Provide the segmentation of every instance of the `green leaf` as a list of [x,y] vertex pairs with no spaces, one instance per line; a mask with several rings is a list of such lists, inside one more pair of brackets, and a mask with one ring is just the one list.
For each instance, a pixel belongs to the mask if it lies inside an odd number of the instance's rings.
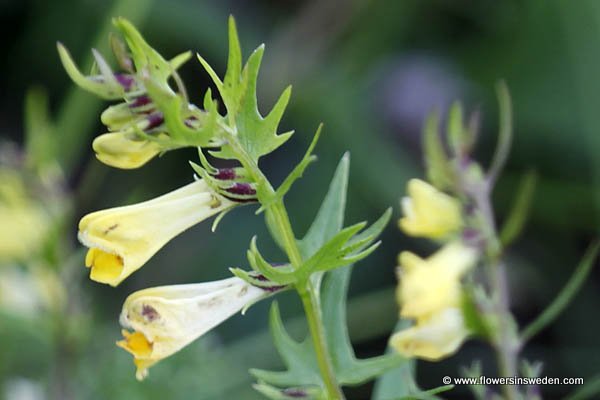
[[[250,56],[242,71],[241,68],[241,50],[234,19],[230,16],[229,23],[229,48],[228,65],[223,82],[203,58],[199,56],[199,60],[213,80],[219,91],[227,110],[227,117],[230,124],[236,128],[228,140],[235,140],[251,160],[255,162],[262,156],[273,151],[287,141],[293,132],[288,132],[278,135],[277,130],[291,94],[291,85],[286,88],[268,115],[263,118],[258,109],[256,87],[259,70],[264,50],[264,45],[259,46]],[[215,157],[227,159],[236,159],[239,155],[229,144],[222,147],[220,151],[211,152]]]
[[328,400],[325,391],[319,387],[301,387],[282,389],[261,382],[253,385],[253,388],[270,399],[277,400],[294,400],[300,398],[307,400]]
[[281,387],[310,386],[323,386],[322,380],[317,365],[316,358],[310,337],[299,343],[294,340],[286,331],[281,318],[277,302],[273,302],[270,313],[270,327],[274,343],[287,368],[287,371],[270,371],[255,369],[251,369],[250,373],[260,381],[273,385]]
[[462,105],[459,101],[455,101],[452,105],[449,112],[447,129],[448,139],[450,145],[456,155],[462,154],[464,148],[463,143],[465,139],[466,133],[464,125],[464,118]]
[[352,268],[346,267],[329,272],[324,279],[322,290],[322,303],[323,317],[327,339],[337,377],[342,385],[357,385],[372,379],[405,362],[405,359],[394,353],[362,360],[356,358],[347,330],[346,309],[346,302],[349,282]]
[[585,400],[589,399],[598,398],[598,394],[600,394],[600,376],[596,376],[590,379],[586,379],[586,383],[581,387],[576,390],[571,394],[566,397],[565,396],[565,400]]
[[[212,107],[204,111],[198,109],[190,106],[188,102],[179,94],[174,93],[171,89],[150,78],[143,80],[148,93],[157,107],[163,114],[166,127],[174,147],[189,146],[205,147],[210,146],[212,142],[218,138],[220,129],[218,121],[221,117],[218,113],[216,107]],[[187,126],[185,121],[189,118],[194,118],[201,124],[197,127]]]
[[263,211],[276,201],[283,198],[288,192],[295,181],[301,178],[305,170],[309,164],[317,159],[312,153],[319,139],[323,124],[320,124],[304,156],[300,162],[296,166],[286,178],[276,191],[276,193],[269,199],[263,202],[261,207],[257,210],[256,215]]
[[442,190],[452,187],[454,182],[454,178],[451,172],[451,166],[439,134],[439,116],[437,112],[433,112],[427,117],[424,128],[423,135],[423,144],[426,168],[427,178],[433,185]]
[[[121,85],[116,81],[112,72],[107,76],[102,76],[103,82],[97,79],[93,79],[82,74],[71,57],[68,51],[59,41],[57,44],[58,53],[64,68],[71,79],[80,87],[85,90],[95,94],[100,97],[107,100],[115,100],[123,97],[124,91]],[[94,55],[98,62],[98,56],[96,52]]]
[[596,239],[590,246],[569,280],[547,308],[532,322],[524,329],[521,335],[522,341],[525,342],[532,338],[557,318],[575,296],[589,275],[593,267],[600,250],[600,240]]
[[497,84],[497,94],[499,105],[499,130],[498,139],[495,151],[488,174],[488,178],[490,185],[494,184],[503,168],[508,158],[512,142],[513,132],[513,125],[512,104],[510,95],[506,82],[502,81]]
[[411,394],[411,395],[393,399],[395,400],[437,400],[440,398],[434,395],[436,395],[450,390],[454,388],[454,385],[445,385],[417,393]]
[[335,172],[328,191],[314,220],[303,239],[298,242],[303,259],[308,259],[327,241],[342,229],[346,204],[346,196],[348,181],[350,156],[347,152],[342,158]]
[[138,30],[127,20],[121,17],[113,19],[113,24],[121,31],[130,50],[137,71],[140,72],[144,71],[152,77],[162,83],[166,84],[167,79],[173,73],[173,68],[170,63],[166,60],[146,42]]
[[[345,267],[326,273],[321,290],[321,306],[325,331],[335,373],[341,385],[355,385],[366,381],[405,361],[395,354],[361,360],[356,359],[347,331],[346,310],[346,301],[351,267]],[[271,326],[276,346],[287,368],[285,371],[276,371],[252,370],[251,373],[263,384],[281,387],[301,387],[315,385],[324,387],[316,361],[313,345],[310,336],[301,342],[294,341],[285,330],[280,316],[278,307],[274,305],[271,311]],[[343,240],[345,244],[364,224],[357,224],[342,231],[348,178],[349,157],[346,153],[339,164],[328,192],[314,221],[305,237],[299,243],[302,255],[306,259],[319,254],[322,247],[334,241],[342,235],[351,234]],[[366,231],[368,233],[358,241],[370,238],[374,234],[378,232],[389,218],[389,211]]]
[[[454,385],[448,385],[435,388],[424,391],[419,388],[415,380],[416,361],[413,359],[406,359],[399,366],[383,374],[376,382],[373,393],[372,400],[413,400],[417,399],[432,400],[437,400],[436,394],[452,389]],[[398,331],[409,327],[411,323],[407,320],[400,320],[397,325],[395,330]],[[395,350],[388,346],[387,353],[394,354]]]
[[49,115],[48,100],[46,92],[40,88],[32,88],[27,91],[25,99],[25,125],[26,147],[27,161],[29,165],[42,168],[55,160],[56,154],[55,140],[53,140],[54,127]]
[[262,274],[271,281],[281,285],[286,285],[295,283],[296,279],[296,274],[292,271],[291,266],[274,268],[263,258],[258,249],[256,243],[256,235],[251,242],[250,248],[247,253],[247,257],[250,265],[254,270]]
[[535,171],[528,171],[523,177],[518,188],[514,203],[507,219],[502,227],[500,234],[500,240],[503,246],[506,247],[510,245],[519,235],[522,231],[528,216],[531,204],[535,193],[535,189],[537,182],[537,175]]

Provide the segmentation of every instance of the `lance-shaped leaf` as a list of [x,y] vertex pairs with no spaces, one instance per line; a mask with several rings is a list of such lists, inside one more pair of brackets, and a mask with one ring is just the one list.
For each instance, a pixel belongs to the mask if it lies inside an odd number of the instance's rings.
[[[57,43],[57,47],[61,61],[69,77],[80,87],[85,90],[95,94],[100,97],[107,100],[112,100],[122,98],[125,92],[123,88],[116,80],[112,71],[105,75],[93,76],[86,76],[81,73],[67,50],[62,43]],[[94,56],[97,62],[104,59],[95,51]],[[103,72],[106,72],[106,68],[103,68]]]
[[288,192],[295,181],[301,178],[304,172],[310,163],[316,161],[317,157],[312,154],[320,136],[323,124],[320,124],[306,152],[302,159],[290,173],[283,182],[277,189],[274,195],[270,198],[263,201],[262,205],[256,212],[257,215],[266,209],[277,200],[282,199]]
[[247,253],[247,257],[251,267],[271,281],[281,285],[294,284],[297,278],[290,266],[284,267],[273,267],[263,258],[258,249],[256,243],[256,236],[254,236],[251,242],[250,248]]
[[[213,80],[222,97],[227,110],[228,123],[236,127],[230,134],[229,141],[235,140],[251,160],[256,161],[262,156],[271,152],[287,141],[293,132],[289,132],[278,135],[277,129],[291,95],[291,87],[287,87],[266,117],[262,116],[258,109],[256,87],[259,70],[264,50],[264,45],[259,46],[251,55],[243,69],[241,69],[241,50],[234,19],[230,16],[229,23],[229,53],[227,71],[223,82],[203,58],[198,56],[201,63]],[[216,151],[212,153],[216,157],[228,159],[238,158],[237,150],[233,150],[231,144],[222,147],[220,151]]]
[[359,223],[343,229],[325,244],[308,260],[302,265],[298,272],[301,273],[299,280],[305,279],[311,274],[317,271],[326,271],[330,270],[354,263],[366,257],[370,254],[379,246],[380,242],[373,243],[388,223],[391,215],[391,209],[388,209],[372,226],[359,234],[358,232],[363,229],[366,223]]
[[454,178],[451,172],[450,163],[439,134],[439,116],[437,112],[433,112],[427,117],[424,128],[423,135],[423,144],[426,168],[427,178],[433,185],[442,190],[449,188],[453,185]]
[[[355,385],[366,381],[405,361],[395,354],[363,360],[356,359],[347,331],[346,312],[346,300],[351,268],[347,267],[328,272],[324,280],[321,293],[321,303],[325,332],[335,372],[341,385]],[[285,330],[277,306],[271,309],[271,328],[277,348],[287,368],[285,371],[250,370],[252,374],[264,385],[271,385],[284,388],[303,387],[314,385],[324,386],[319,371],[310,337],[301,342],[294,341]],[[342,230],[347,188],[349,158],[346,154],[340,162],[327,194],[317,215],[306,236],[299,242],[302,254],[307,259],[318,254],[320,248],[335,239]],[[380,230],[389,216],[387,211],[383,217],[361,235],[353,236],[357,239],[352,244],[362,243]],[[362,223],[345,229],[354,235],[356,227],[362,228]]]
[[168,88],[167,80],[173,72],[191,57],[191,52],[182,53],[169,62],[166,60],[146,42],[138,30],[127,20],[123,18],[116,18],[113,22],[123,35],[131,53],[136,70],[139,72],[143,71],[151,77],[157,82]]

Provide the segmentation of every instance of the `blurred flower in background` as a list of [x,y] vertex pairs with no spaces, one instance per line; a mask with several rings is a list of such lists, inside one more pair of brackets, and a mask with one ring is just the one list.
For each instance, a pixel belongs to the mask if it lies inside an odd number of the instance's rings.
[[[114,320],[128,292],[153,285],[221,279],[224,267],[245,264],[244,254],[229,251],[246,247],[253,233],[263,234],[265,227],[245,209],[233,210],[235,217],[220,223],[220,240],[209,236],[209,226],[196,226],[157,253],[144,268],[147,273],[134,275],[115,291],[89,281],[81,267],[85,254],[76,252],[75,221],[94,210],[149,199],[190,182],[190,170],[179,155],[166,153],[159,164],[151,159],[144,170],[112,171],[96,160],[89,139],[107,131],[98,120],[100,102],[72,86],[56,54],[56,40],[66,41],[83,73],[90,71],[90,46],[108,54],[107,32],[111,17],[121,15],[134,21],[162,54],[173,55],[184,49],[199,51],[220,71],[225,63],[227,15],[234,13],[247,48],[265,42],[268,49],[258,93],[268,99],[290,80],[295,92],[283,125],[296,127],[298,134],[275,156],[263,159],[266,172],[276,178],[283,177],[287,160],[296,158],[319,121],[326,123],[319,147],[319,171],[332,170],[343,151],[350,150],[353,164],[347,220],[376,219],[380,210],[396,204],[408,179],[418,175],[421,152],[397,136],[417,142],[425,114],[437,106],[443,115],[452,100],[460,98],[481,106],[483,116],[479,154],[489,154],[494,141],[495,109],[491,87],[500,78],[506,79],[515,102],[515,147],[493,199],[501,220],[508,212],[521,175],[528,167],[537,169],[539,180],[528,227],[518,245],[511,247],[509,281],[515,291],[513,309],[518,321],[528,321],[554,297],[599,226],[600,79],[599,14],[595,0],[530,2],[359,1],[355,2],[315,1],[237,1],[209,2],[149,0],[89,1],[22,2],[13,0],[0,4],[0,20],[7,29],[1,43],[5,58],[0,67],[0,130],[3,140],[14,140],[27,151],[6,150],[1,163],[9,178],[0,185],[0,250],[10,255],[0,262],[0,301],[0,322],[0,393],[14,400],[42,395],[56,399],[189,399],[191,392],[199,399],[261,399],[250,387],[249,367],[275,368],[279,366],[266,326],[266,311],[260,303],[251,311],[256,318],[233,319],[162,363],[142,385],[131,374],[131,357],[112,345],[120,336]],[[415,248],[418,254],[431,254],[426,244],[415,245],[390,225],[379,250],[364,267],[355,269],[347,318],[358,355],[381,353],[397,318],[393,274],[398,248]],[[544,362],[545,375],[594,377],[598,372],[600,322],[592,318],[600,301],[598,274],[594,274],[565,316],[531,343],[530,353]],[[310,195],[312,187],[324,187],[326,175],[308,170],[287,200],[293,221],[310,221],[319,200]],[[468,341],[460,353],[441,362],[418,364],[422,386],[437,387],[440,378],[484,352],[476,341]],[[32,84],[42,84],[50,95],[45,113],[52,116],[50,124],[23,122],[22,101]],[[189,97],[199,104],[209,80],[192,61],[178,72],[189,85]],[[560,398],[573,389],[568,386],[544,386],[545,399]],[[300,306],[291,297],[281,296],[280,306],[289,316],[300,312]],[[367,399],[372,387],[349,389],[348,399]],[[443,397],[464,400],[468,389],[457,388]],[[293,318],[285,323],[301,335],[304,326]],[[99,143],[101,152],[110,153],[113,143]],[[39,135],[24,135],[33,128]]]

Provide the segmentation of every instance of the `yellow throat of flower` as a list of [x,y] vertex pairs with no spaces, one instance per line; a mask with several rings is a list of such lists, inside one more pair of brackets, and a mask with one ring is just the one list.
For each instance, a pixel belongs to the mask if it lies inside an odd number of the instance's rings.
[[96,248],[91,248],[87,253],[85,261],[85,266],[91,268],[90,277],[92,280],[103,283],[109,283],[115,281],[120,276],[124,266],[122,257],[115,254],[108,253]]
[[147,376],[149,367],[158,361],[151,359],[153,348],[153,343],[149,341],[143,333],[136,331],[132,333],[124,329],[122,332],[124,339],[116,342],[117,346],[123,348],[134,356],[134,363],[137,369],[136,376],[138,380],[142,380]]
[[132,333],[126,330],[122,330],[123,340],[117,342],[117,345],[122,348],[129,352],[137,358],[149,358],[152,352],[153,345],[146,337],[143,333],[136,331]]

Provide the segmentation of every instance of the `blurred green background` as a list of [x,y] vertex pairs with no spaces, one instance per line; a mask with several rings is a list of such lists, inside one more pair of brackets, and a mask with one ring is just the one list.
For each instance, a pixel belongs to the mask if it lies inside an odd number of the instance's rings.
[[[106,56],[111,17],[121,15],[132,19],[150,43],[167,58],[189,49],[201,53],[220,74],[224,71],[227,47],[226,23],[229,13],[236,17],[245,56],[262,42],[267,46],[259,83],[259,107],[267,111],[288,82],[295,89],[281,130],[296,129],[296,135],[281,150],[261,161],[267,174],[276,185],[299,160],[320,121],[326,125],[316,153],[320,157],[288,195],[287,204],[298,236],[306,230],[321,200],[336,163],[346,150],[352,156],[347,223],[376,219],[390,204],[399,218],[398,202],[408,178],[424,175],[420,147],[420,128],[426,113],[436,108],[445,111],[454,99],[462,99],[468,110],[480,110],[482,118],[478,155],[485,166],[492,153],[498,127],[494,84],[505,78],[514,99],[515,138],[510,160],[495,192],[495,205],[500,222],[510,208],[522,174],[534,168],[539,178],[528,226],[508,256],[513,308],[520,323],[531,321],[563,286],[590,240],[598,233],[600,186],[600,2],[592,0],[416,1],[361,0],[283,1],[100,0],[51,1],[0,1],[0,25],[3,31],[0,70],[0,128],[4,159],[19,164],[19,154],[9,142],[24,143],[23,103],[26,91],[36,85],[47,90],[54,128],[52,144],[60,149],[58,158],[67,178],[59,196],[72,199],[60,239],[76,250],[76,221],[90,211],[147,199],[174,189],[193,179],[187,160],[198,158],[192,149],[169,153],[136,171],[113,170],[96,161],[91,150],[91,138],[103,132],[98,113],[107,105],[72,85],[58,59],[55,42],[64,42],[80,65],[90,61],[90,47],[99,47]],[[236,316],[183,351],[155,366],[144,383],[136,382],[131,357],[113,344],[119,338],[118,313],[127,293],[150,286],[227,278],[229,266],[247,267],[244,254],[252,235],[257,234],[265,252],[275,258],[283,256],[268,239],[266,227],[249,206],[231,212],[213,235],[207,222],[171,241],[144,268],[115,289],[88,281],[81,252],[54,264],[75,264],[69,282],[68,315],[59,321],[48,311],[24,315],[0,304],[0,394],[8,399],[259,399],[247,370],[251,367],[276,368],[281,365],[267,332],[268,300],[252,308],[244,317]],[[398,317],[394,297],[396,254],[406,248],[426,254],[433,249],[423,241],[408,239],[391,223],[377,252],[354,268],[349,306],[349,325],[358,356],[381,354]],[[600,373],[600,321],[598,317],[600,274],[595,270],[579,296],[558,321],[529,345],[523,356],[545,363],[542,375],[592,378]],[[418,380],[424,389],[441,385],[442,375],[458,375],[458,368],[482,358],[487,376],[494,376],[493,355],[483,344],[470,340],[457,355],[439,363],[419,363]],[[192,99],[198,102],[210,80],[194,59],[180,70]],[[299,301],[290,293],[278,297],[293,332],[305,334]],[[575,388],[543,386],[544,399],[560,398]],[[349,399],[367,399],[373,385],[348,389]],[[453,399],[467,398],[467,388],[459,387],[444,396]]]

